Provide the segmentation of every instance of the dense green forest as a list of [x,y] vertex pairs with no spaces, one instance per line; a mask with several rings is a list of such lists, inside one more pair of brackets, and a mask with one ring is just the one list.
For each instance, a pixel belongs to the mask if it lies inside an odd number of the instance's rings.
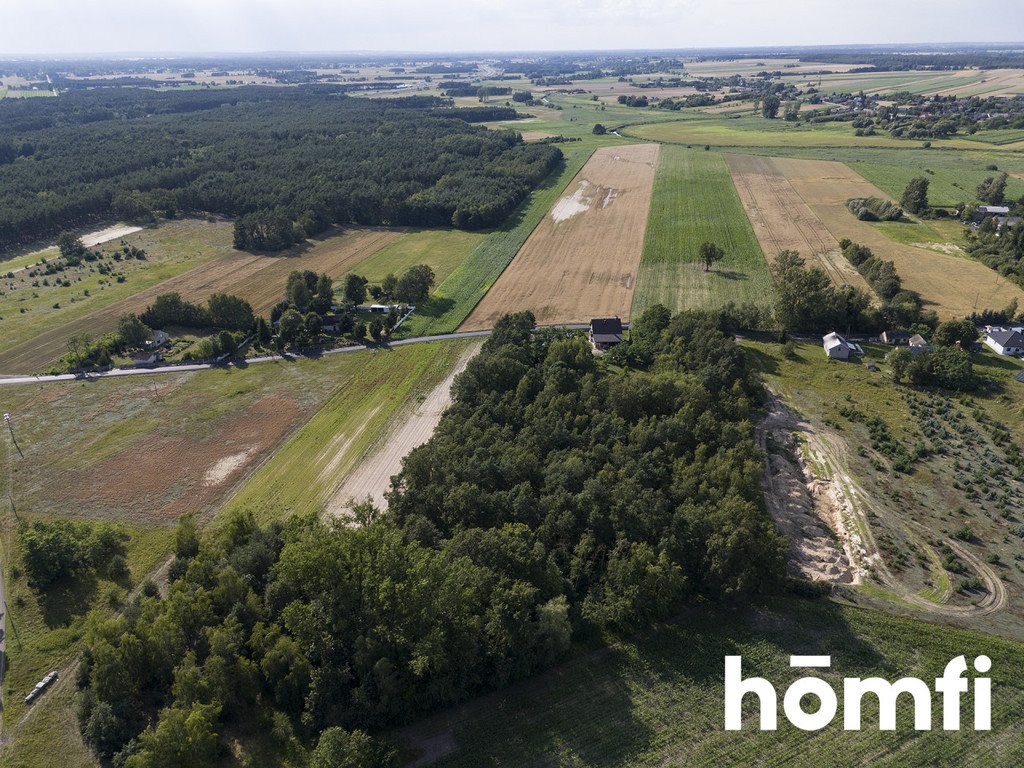
[[0,100],[0,249],[53,234],[101,215],[137,219],[186,211],[255,217],[244,232],[272,232],[271,236],[236,239],[240,247],[282,247],[335,223],[388,224],[482,228],[498,225],[561,160],[560,150],[549,145],[526,145],[512,131],[498,132],[471,125],[469,121],[513,116],[515,111],[490,107],[470,110],[464,117],[445,100],[429,97],[377,100],[347,97],[332,86],[280,88],[254,87],[197,92],[160,92],[135,89],[105,89],[67,93],[57,100]]
[[585,340],[551,332],[533,335],[530,313],[506,317],[455,384],[453,405],[428,443],[412,452],[393,482],[388,513],[362,505],[348,524],[311,517],[260,528],[245,513],[227,520],[212,536],[201,538],[190,520],[180,527],[168,595],[148,589],[119,618],[91,621],[81,670],[80,723],[85,740],[101,755],[130,768],[170,765],[213,766],[225,748],[224,731],[259,730],[284,763],[309,750],[349,750],[366,766],[389,762],[366,733],[530,675],[565,655],[573,639],[602,629],[629,630],[668,616],[700,598],[725,600],[771,590],[782,582],[785,546],[764,508],[760,485],[762,458],[753,440],[752,412],[762,397],[761,384],[743,353],[710,313],[670,314],[655,306],[636,322],[633,340],[607,364],[595,360]]

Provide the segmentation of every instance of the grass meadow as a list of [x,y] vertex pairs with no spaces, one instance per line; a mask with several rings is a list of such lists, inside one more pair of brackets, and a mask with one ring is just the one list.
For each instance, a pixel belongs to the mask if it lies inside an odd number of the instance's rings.
[[[668,145],[661,147],[659,167],[655,182],[643,254],[634,295],[632,312],[635,317],[652,304],[661,303],[673,310],[719,307],[730,301],[770,305],[774,292],[767,264],[736,191],[724,160],[719,153]],[[706,241],[717,243],[725,250],[727,256],[707,273],[699,260],[699,245]]]

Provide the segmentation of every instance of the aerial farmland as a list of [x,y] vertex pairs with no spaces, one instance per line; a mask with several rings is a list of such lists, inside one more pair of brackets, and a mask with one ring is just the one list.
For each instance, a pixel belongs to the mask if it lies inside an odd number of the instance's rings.
[[[539,54],[281,54],[0,61],[0,406],[0,567],[3,766],[38,768],[58,753],[67,766],[311,766],[1018,765],[1024,644],[1024,479],[1024,358],[1010,351],[1024,314],[1024,62],[1016,48],[920,48],[911,53],[862,47]],[[741,733],[722,730],[722,656],[742,653],[745,673],[790,680],[790,655],[828,656],[822,678],[837,690],[849,676],[934,680],[956,654],[993,660],[992,728],[954,734],[917,728],[901,698],[895,735],[877,730],[882,706],[864,707],[871,728],[757,731],[749,696]],[[935,724],[944,716],[937,695],[927,707]],[[833,360],[829,337],[848,354]]]

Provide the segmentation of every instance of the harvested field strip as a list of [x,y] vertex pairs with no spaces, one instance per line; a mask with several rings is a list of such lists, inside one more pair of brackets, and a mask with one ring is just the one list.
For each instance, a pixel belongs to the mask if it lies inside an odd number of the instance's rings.
[[[770,306],[773,298],[773,287],[764,256],[744,211],[725,162],[720,154],[663,145],[660,152],[641,264],[633,300],[632,313],[635,317],[652,304],[661,303],[673,310],[719,307],[730,301]],[[725,250],[726,258],[707,273],[699,260],[698,246],[705,241],[717,243]]]
[[262,256],[263,267],[256,272],[246,273],[239,279],[205,286],[193,295],[197,299],[204,299],[214,291],[228,291],[249,300],[257,314],[267,314],[271,308],[283,298],[288,274],[295,270],[311,270],[318,273],[325,273],[334,278],[339,277],[381,249],[399,240],[403,235],[401,231],[384,229],[351,229],[339,234],[317,239],[296,255],[272,256]]
[[503,313],[531,309],[541,324],[584,322],[595,316],[616,315],[628,320],[644,240],[659,149],[656,144],[605,147],[596,152],[541,223],[536,228],[505,271],[460,328],[466,330],[490,328]]
[[351,358],[335,376],[336,392],[312,418],[281,447],[239,490],[225,505],[218,520],[235,510],[250,510],[262,521],[281,518],[291,514],[321,513],[359,460],[389,427],[395,414],[412,408],[418,395],[428,393],[448,375],[468,346],[476,341],[410,345],[393,349],[341,356]]
[[387,503],[384,494],[390,487],[390,478],[401,470],[402,459],[413,449],[428,441],[442,416],[452,402],[451,390],[456,376],[465,368],[469,361],[479,350],[480,343],[469,345],[445,378],[424,396],[420,395],[394,416],[391,426],[369,449],[330,500],[326,508],[328,514],[343,517],[349,513],[352,500],[359,504],[370,497],[378,509],[387,509]]
[[786,158],[777,158],[770,161],[775,171],[783,174],[811,210],[836,239],[848,238],[871,248],[879,258],[893,261],[905,287],[920,294],[929,308],[935,309],[942,318],[959,317],[984,308],[1003,308],[1015,299],[1024,305],[1024,290],[981,263],[968,258],[895,242],[868,223],[860,221],[850,214],[845,205],[847,199],[865,197],[886,197],[878,189],[841,163],[829,161],[811,161]]
[[96,336],[115,330],[118,317],[126,313],[143,311],[159,294],[174,291],[193,301],[202,301],[217,291],[231,292],[250,301],[257,313],[265,313],[283,297],[287,276],[293,270],[309,269],[339,276],[383,246],[399,238],[402,233],[387,230],[365,229],[348,231],[341,235],[320,240],[298,254],[269,256],[231,250],[213,261],[147,288],[129,297],[69,322],[37,333],[34,337],[0,354],[0,371],[7,373],[34,372],[55,362],[66,352],[67,341],[72,335],[84,333]]
[[850,284],[870,293],[870,288],[864,280],[839,252],[838,242],[775,165],[773,159],[747,155],[727,155],[726,159],[740,198],[763,250],[769,260],[774,260],[781,250],[794,250],[800,253],[809,264],[825,271],[836,285]]
[[592,148],[586,146],[574,147],[568,145],[563,149],[565,163],[561,170],[555,173],[542,185],[533,191],[529,199],[510,219],[504,227],[488,234],[486,238],[472,253],[438,288],[428,304],[420,309],[402,328],[409,336],[453,332],[470,313],[499,277],[566,187],[591,156]]

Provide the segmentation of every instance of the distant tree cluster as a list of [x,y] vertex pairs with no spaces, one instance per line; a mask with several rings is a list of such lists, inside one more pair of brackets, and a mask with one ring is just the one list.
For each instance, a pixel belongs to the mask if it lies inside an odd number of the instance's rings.
[[58,583],[83,578],[96,573],[115,580],[127,574],[126,551],[127,534],[122,530],[107,523],[90,524],[59,519],[51,521],[38,521],[20,524],[19,533],[22,558],[29,584],[42,592]]
[[164,328],[168,326],[181,326],[191,328],[212,328],[239,331],[248,331],[254,326],[255,316],[251,305],[244,299],[224,293],[216,293],[210,296],[205,307],[185,300],[178,292],[170,292],[157,296],[153,303],[140,316],[141,321],[151,328]]
[[903,209],[889,200],[884,200],[877,198],[852,198],[847,203],[847,208],[861,221],[898,221],[903,218]]
[[35,239],[111,214],[138,220],[184,212],[210,212],[241,217],[234,236],[238,247],[265,250],[285,248],[334,224],[356,223],[477,228],[496,226],[561,162],[561,151],[549,144],[524,144],[514,131],[490,131],[467,122],[516,118],[514,108],[485,106],[466,110],[449,108],[446,100],[424,97],[376,100],[348,97],[330,86],[246,87],[218,91],[160,92],[133,88],[74,91],[27,108],[14,99],[0,100],[0,145],[5,162],[0,162],[0,248]]

